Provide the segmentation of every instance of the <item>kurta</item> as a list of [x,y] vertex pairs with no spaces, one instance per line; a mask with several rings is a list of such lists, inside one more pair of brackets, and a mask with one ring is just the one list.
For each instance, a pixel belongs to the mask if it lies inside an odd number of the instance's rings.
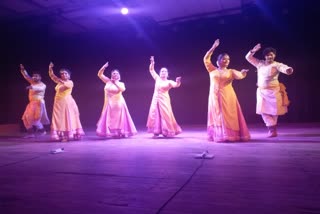
[[31,83],[31,87],[29,90],[29,102],[22,117],[24,124],[27,129],[32,128],[32,126],[37,126],[37,128],[43,128],[42,124],[43,125],[50,124],[47,114],[44,97],[45,93],[46,86],[44,83],[40,82],[38,83]]
[[63,82],[65,84],[59,83],[55,86],[56,93],[54,101],[52,117],[51,132],[51,137],[54,139],[58,139],[60,135],[66,136],[70,139],[73,139],[77,135],[85,135],[80,121],[80,116],[77,104],[71,95],[74,84],[71,80],[68,80]]
[[258,87],[256,93],[256,100],[257,98],[256,107],[256,114],[282,115],[288,112],[288,104],[289,104],[286,92],[284,86],[280,87],[281,83],[279,83],[278,78],[280,72],[286,74],[286,70],[291,67],[284,64],[275,61],[270,64],[266,64],[264,60],[259,60],[253,57],[253,53],[250,52],[246,55],[246,59],[253,65],[257,68],[257,85]]
[[26,129],[30,129],[34,126],[38,129],[43,129],[43,125],[49,124],[50,123],[47,115],[47,112],[44,99],[45,95],[46,86],[43,82],[39,81],[40,82],[35,82],[29,75],[26,70],[22,70],[20,71],[23,76],[30,84],[30,86],[28,94],[29,102],[26,108],[22,117],[23,122]]
[[209,73],[210,81],[210,87],[208,103],[208,115],[207,126],[208,136],[210,140],[219,142],[220,141],[246,141],[250,139],[250,135],[241,108],[231,82],[235,79],[241,79],[245,77],[245,75],[238,71],[232,69],[228,69],[221,71],[216,68],[211,62],[210,58],[212,54],[209,54],[207,58],[204,59],[204,63],[206,68]]
[[104,104],[100,118],[98,122],[96,131],[97,135],[102,136],[121,136],[126,137],[131,136],[137,133],[137,131],[130,114],[123,96],[122,93],[125,89],[125,84],[121,82],[116,83],[119,87],[119,88],[113,83],[109,80],[104,87],[105,96],[104,100]]
[[163,134],[164,136],[171,137],[178,134],[182,132],[181,128],[176,121],[172,109],[170,97],[169,90],[177,84],[177,83],[171,80],[162,80],[159,76],[155,71],[150,72],[155,81],[155,86],[153,95],[150,107],[148,116],[147,123],[148,132],[156,134]]

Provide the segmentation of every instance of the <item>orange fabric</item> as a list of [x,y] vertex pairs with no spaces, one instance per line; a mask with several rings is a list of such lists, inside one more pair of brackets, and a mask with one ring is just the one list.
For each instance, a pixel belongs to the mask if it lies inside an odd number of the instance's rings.
[[283,83],[279,83],[281,96],[282,96],[282,105],[284,106],[288,106],[290,105],[290,101],[287,94],[285,85]]
[[234,90],[232,84],[233,79],[241,79],[245,77],[245,75],[238,71],[232,69],[228,69],[221,71],[214,67],[209,59],[205,57],[204,62],[206,68],[209,73],[210,79],[210,88],[208,104],[208,119],[207,123],[209,139],[216,141],[226,141],[249,140],[250,136],[245,120],[243,116],[241,108]]

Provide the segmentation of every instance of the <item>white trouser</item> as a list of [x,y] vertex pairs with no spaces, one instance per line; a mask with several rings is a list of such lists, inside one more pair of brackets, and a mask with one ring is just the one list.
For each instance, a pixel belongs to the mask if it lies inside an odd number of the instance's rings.
[[278,125],[277,124],[278,115],[277,115],[261,114],[263,120],[267,127],[272,126]]

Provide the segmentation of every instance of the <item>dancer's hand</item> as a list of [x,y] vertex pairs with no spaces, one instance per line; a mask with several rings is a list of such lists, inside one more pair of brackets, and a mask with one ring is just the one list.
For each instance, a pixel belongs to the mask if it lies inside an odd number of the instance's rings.
[[150,63],[154,64],[155,63],[154,58],[154,56],[151,56],[150,59]]
[[253,53],[254,53],[261,49],[261,45],[259,42],[258,44],[254,46],[254,48],[250,51]]
[[176,80],[177,83],[181,83],[181,78],[183,77],[177,77]]
[[212,46],[212,49],[214,49],[219,46],[220,42],[219,38],[218,40],[217,38]]
[[55,66],[54,65],[51,61],[49,64],[49,69],[51,69]]
[[107,62],[101,67],[105,69],[106,68],[109,66],[109,62]]
[[24,64],[20,64],[20,70],[23,71],[25,70],[24,66],[22,65]]
[[248,69],[243,69],[239,72],[244,73],[246,73],[250,70]]
[[293,67],[292,69],[291,67],[287,69],[286,72],[289,76],[290,75],[293,73]]

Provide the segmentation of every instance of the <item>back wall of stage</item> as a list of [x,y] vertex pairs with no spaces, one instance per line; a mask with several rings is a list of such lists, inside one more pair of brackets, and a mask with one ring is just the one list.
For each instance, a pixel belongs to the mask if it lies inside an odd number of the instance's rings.
[[[271,46],[277,49],[278,55],[276,60],[292,66],[295,72],[292,76],[280,75],[280,80],[285,83],[291,104],[288,114],[280,118],[280,122],[320,122],[320,105],[318,100],[319,72],[316,66],[318,62],[318,51],[314,44],[318,39],[312,26],[313,16],[312,12],[296,13],[300,7],[296,6],[288,9],[289,13],[275,10],[272,18],[263,15],[255,10],[249,11],[245,14],[227,16],[222,18],[204,18],[197,20],[167,25],[144,22],[138,23],[134,26],[118,26],[112,30],[88,32],[75,35],[58,35],[54,34],[44,26],[40,28],[30,28],[27,23],[13,26],[9,23],[1,23],[1,27],[6,29],[1,38],[1,61],[0,95],[2,99],[0,107],[0,124],[20,123],[24,109],[28,101],[26,87],[27,83],[19,73],[19,64],[23,63],[30,74],[35,70],[39,70],[43,77],[43,82],[47,85],[46,102],[49,116],[51,116],[55,85],[47,75],[49,62],[53,61],[55,65],[54,70],[57,75],[60,68],[69,68],[72,73],[72,79],[75,84],[73,95],[79,107],[82,122],[85,127],[94,127],[100,115],[103,104],[103,91],[104,85],[97,76],[98,69],[109,60],[109,67],[106,71],[106,75],[110,76],[111,69],[119,69],[122,81],[127,85],[124,94],[129,110],[135,123],[139,126],[145,125],[153,92],[154,82],[148,70],[150,56],[154,54],[156,63],[155,67],[157,72],[162,67],[168,67],[170,79],[174,79],[178,76],[182,76],[182,87],[170,90],[172,105],[177,121],[181,124],[205,124],[207,117],[207,105],[209,89],[209,78],[202,61],[204,54],[211,46],[216,38],[220,38],[220,44],[212,58],[214,64],[219,53],[228,53],[231,59],[230,68],[241,69],[246,68],[250,69],[247,78],[233,83],[236,92],[245,117],[248,123],[262,122],[260,117],[255,114],[255,105],[256,77],[255,68],[244,59],[246,54],[256,43],[261,43],[262,47]],[[262,58],[261,50],[256,56]],[[312,7],[303,9],[312,11]]]

